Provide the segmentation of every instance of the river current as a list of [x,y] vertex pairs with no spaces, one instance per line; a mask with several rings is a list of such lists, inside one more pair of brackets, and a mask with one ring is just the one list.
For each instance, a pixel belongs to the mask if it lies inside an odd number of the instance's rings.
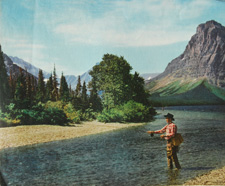
[[[78,185],[171,185],[182,184],[186,181],[211,170],[225,166],[225,106],[187,106],[185,107],[172,107],[157,110],[158,114],[155,120],[144,125],[116,131],[82,137],[73,139],[15,148],[7,149],[0,151],[0,157],[1,165],[0,169],[7,185]],[[166,156],[166,144],[165,140],[160,139],[159,134],[152,137],[145,132],[148,130],[155,130],[160,129],[166,125],[163,115],[169,112],[175,116],[174,122],[178,128],[178,132],[182,134],[184,141],[177,156],[183,169],[179,170],[168,170]]]

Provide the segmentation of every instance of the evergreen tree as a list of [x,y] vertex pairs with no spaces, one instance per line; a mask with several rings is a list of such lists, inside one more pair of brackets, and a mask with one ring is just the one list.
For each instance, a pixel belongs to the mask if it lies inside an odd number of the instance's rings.
[[13,100],[14,98],[16,86],[16,81],[14,76],[13,75],[12,70],[10,70],[9,82],[10,92],[10,99]]
[[60,99],[63,101],[68,101],[69,99],[69,90],[67,82],[65,77],[62,72],[60,83],[60,87],[59,91]]
[[139,75],[136,71],[135,73],[132,77],[132,79],[131,90],[133,94],[132,95],[132,99],[137,102],[141,103],[147,106],[149,105],[148,97],[150,96],[146,90],[145,91],[144,85],[145,83],[143,78],[139,76]]
[[20,73],[17,79],[15,93],[15,101],[18,108],[25,108],[28,106],[24,104],[24,103],[26,96],[26,84],[25,77],[23,73],[22,68],[19,68]]
[[32,99],[35,98],[37,89],[37,81],[34,76],[31,76],[31,89],[32,95]]
[[89,84],[90,89],[91,87],[90,93],[90,97],[89,101],[90,103],[90,107],[95,111],[100,111],[102,110],[102,106],[100,96],[99,98],[96,84],[96,78],[92,78],[92,80]]
[[85,80],[83,83],[81,97],[82,106],[82,110],[86,110],[88,107],[88,98],[86,85]]
[[6,68],[4,61],[3,53],[1,49],[1,44],[0,46],[0,109],[3,111],[5,111],[5,105],[7,105],[9,101],[10,96],[9,81]]
[[58,84],[56,70],[55,66],[54,65],[53,78],[53,101],[57,101],[59,99],[58,88]]
[[81,87],[82,89],[80,77],[79,75],[77,85],[75,91],[75,95],[73,99],[73,105],[76,110],[81,110],[83,106],[82,104],[81,93]]
[[37,101],[40,102],[38,101],[44,102],[45,94],[45,85],[43,73],[41,69],[39,69],[38,82],[36,96]]
[[30,102],[32,99],[32,87],[31,80],[31,76],[27,74],[26,79],[26,97]]
[[46,87],[46,100],[50,100],[53,101],[53,83],[52,74],[51,74],[47,82]]
[[75,91],[75,97],[81,97],[81,90],[82,86],[81,85],[81,81],[80,76],[78,76],[78,80]]
[[76,93],[72,90],[71,84],[70,83],[69,90],[69,96],[70,100],[74,98],[74,94]]

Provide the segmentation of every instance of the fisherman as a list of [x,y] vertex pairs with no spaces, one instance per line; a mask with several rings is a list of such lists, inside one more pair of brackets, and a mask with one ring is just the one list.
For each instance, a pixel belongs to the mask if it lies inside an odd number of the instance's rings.
[[172,142],[171,138],[174,137],[177,132],[177,126],[172,122],[175,120],[173,115],[169,113],[166,115],[163,116],[166,118],[166,122],[169,123],[160,130],[154,131],[148,131],[146,132],[152,135],[155,134],[161,134],[166,132],[166,135],[162,135],[159,137],[166,139],[167,141],[167,156],[168,168],[172,169],[173,167],[173,161],[177,169],[181,169],[181,167],[178,160],[177,155],[178,150],[178,146],[174,146],[172,143]]

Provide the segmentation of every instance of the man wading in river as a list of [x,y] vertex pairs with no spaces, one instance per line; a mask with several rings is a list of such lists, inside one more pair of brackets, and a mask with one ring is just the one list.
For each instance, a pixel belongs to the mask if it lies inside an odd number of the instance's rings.
[[169,113],[166,115],[163,116],[166,118],[166,121],[168,124],[160,130],[154,131],[147,131],[147,133],[152,134],[158,134],[165,133],[166,131],[166,135],[162,135],[159,137],[164,138],[167,140],[167,156],[168,166],[171,170],[173,167],[173,161],[177,169],[181,169],[181,167],[178,160],[177,156],[178,146],[173,146],[171,138],[174,137],[177,132],[177,126],[173,123],[174,119],[172,114]]

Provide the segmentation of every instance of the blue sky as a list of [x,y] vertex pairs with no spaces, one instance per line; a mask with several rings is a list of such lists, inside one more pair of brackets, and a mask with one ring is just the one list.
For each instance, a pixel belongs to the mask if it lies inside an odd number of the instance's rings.
[[163,72],[169,62],[183,52],[191,36],[195,34],[197,26],[209,20],[214,20],[225,26],[225,2],[222,0],[137,0],[0,0],[0,43],[4,52],[8,55],[19,57],[46,71],[51,72],[55,63],[58,74],[62,72],[67,75],[80,75],[88,70],[98,62],[100,62],[104,54],[109,53],[124,57],[131,65],[134,71],[141,73],[146,73]]

